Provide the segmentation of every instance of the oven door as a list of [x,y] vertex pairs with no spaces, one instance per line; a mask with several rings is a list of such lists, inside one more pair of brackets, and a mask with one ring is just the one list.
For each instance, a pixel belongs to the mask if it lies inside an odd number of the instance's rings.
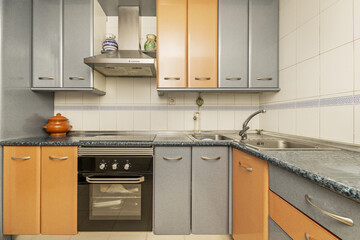
[[78,231],[152,231],[152,175],[121,176],[107,175],[85,175],[80,176],[79,187],[79,212]]

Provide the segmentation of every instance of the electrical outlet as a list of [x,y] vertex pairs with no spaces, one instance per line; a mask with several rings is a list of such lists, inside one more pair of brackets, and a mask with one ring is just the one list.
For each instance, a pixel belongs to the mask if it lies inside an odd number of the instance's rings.
[[176,105],[176,98],[172,97],[169,97],[168,100],[168,105]]

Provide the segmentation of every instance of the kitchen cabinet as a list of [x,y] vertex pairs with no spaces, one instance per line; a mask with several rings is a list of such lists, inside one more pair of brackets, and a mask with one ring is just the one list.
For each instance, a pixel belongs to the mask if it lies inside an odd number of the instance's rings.
[[35,147],[13,146],[5,146],[3,161],[4,165],[3,200],[3,227],[4,234],[18,235],[25,234],[61,234],[68,235],[77,233],[77,147]]
[[279,11],[279,0],[251,0],[249,3],[249,88],[278,88],[278,54],[279,50],[278,45],[279,40],[278,37]]
[[270,217],[269,220],[269,240],[292,240],[284,231],[284,230],[280,228],[280,226],[275,223]]
[[158,88],[171,87],[186,88],[188,84],[187,83],[187,0],[157,0],[157,66]]
[[248,8],[249,0],[219,0],[219,54],[219,88],[248,88],[248,48],[249,46],[248,41],[249,37],[248,32]]
[[335,240],[340,239],[329,232],[290,204],[277,195],[271,191],[269,191],[269,216],[293,239],[318,239]]
[[40,147],[4,147],[3,150],[3,233],[11,235],[14,234],[40,234],[40,162],[41,154]]
[[236,149],[233,149],[233,159],[232,163],[233,169],[233,197],[232,201],[233,205],[233,236],[234,240],[253,240],[268,239],[268,193],[269,185],[268,164],[263,160],[257,158],[251,155]]
[[185,235],[190,234],[191,206],[191,147],[155,147],[154,174],[154,233],[171,235],[175,234],[180,235]]
[[77,147],[42,147],[41,154],[42,161],[41,162],[41,234],[55,234],[64,235],[77,234]]
[[158,65],[158,88],[217,88],[217,32],[218,0],[157,0],[158,53],[157,57]]
[[94,4],[98,4],[96,0],[33,0],[33,62],[32,90],[41,91],[51,91],[76,90],[91,91],[103,95],[105,94],[105,79],[97,75],[94,77],[93,70],[82,62],[85,57],[93,55],[94,41],[94,34],[95,30],[94,23],[98,19],[96,14],[94,14]]
[[228,177],[229,165],[228,163],[229,151],[228,147],[216,146],[210,147],[193,147],[192,150],[192,234],[229,234],[229,181]]
[[[319,225],[325,228],[333,234],[342,239],[358,239],[360,232],[360,228],[356,227],[360,220],[360,214],[359,203],[335,193],[316,184],[303,177],[295,175],[295,174],[279,167],[271,165],[269,169],[270,186],[270,190],[275,194],[290,204],[299,211],[304,214]],[[353,226],[343,223],[320,211],[320,209],[329,213],[337,215],[346,218],[347,222],[351,221],[355,224]],[[304,224],[300,221],[296,221],[296,226]],[[307,195],[309,199],[305,199]],[[287,230],[283,227],[284,230]]]

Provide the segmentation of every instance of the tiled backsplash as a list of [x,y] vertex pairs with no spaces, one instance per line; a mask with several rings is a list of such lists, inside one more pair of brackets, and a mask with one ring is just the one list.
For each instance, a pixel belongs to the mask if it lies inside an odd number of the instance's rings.
[[[107,78],[106,95],[100,96],[89,93],[75,92],[57,92],[55,95],[55,113],[59,112],[69,118],[74,130],[194,130],[194,125],[193,115],[198,109],[195,102],[199,93],[168,93],[163,96],[158,96],[156,89],[156,79],[132,78]],[[259,108],[259,94],[207,93],[203,93],[204,104],[201,111],[201,128],[204,130],[237,130],[241,129],[242,124],[248,115]],[[250,125],[253,130],[259,127],[259,118],[257,117],[252,120]],[[176,105],[168,105],[168,98],[175,98]]]
[[277,93],[265,93],[260,96],[260,104],[267,108],[268,112],[260,116],[260,127],[272,131],[344,142],[360,144],[360,11],[360,0],[280,0],[280,40],[279,67],[280,85],[281,91]]

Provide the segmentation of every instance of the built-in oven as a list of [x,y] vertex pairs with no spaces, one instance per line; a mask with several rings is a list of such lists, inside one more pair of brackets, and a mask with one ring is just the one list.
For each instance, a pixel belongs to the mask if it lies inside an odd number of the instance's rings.
[[83,147],[79,148],[78,169],[78,231],[152,231],[153,168],[153,148],[87,148]]

